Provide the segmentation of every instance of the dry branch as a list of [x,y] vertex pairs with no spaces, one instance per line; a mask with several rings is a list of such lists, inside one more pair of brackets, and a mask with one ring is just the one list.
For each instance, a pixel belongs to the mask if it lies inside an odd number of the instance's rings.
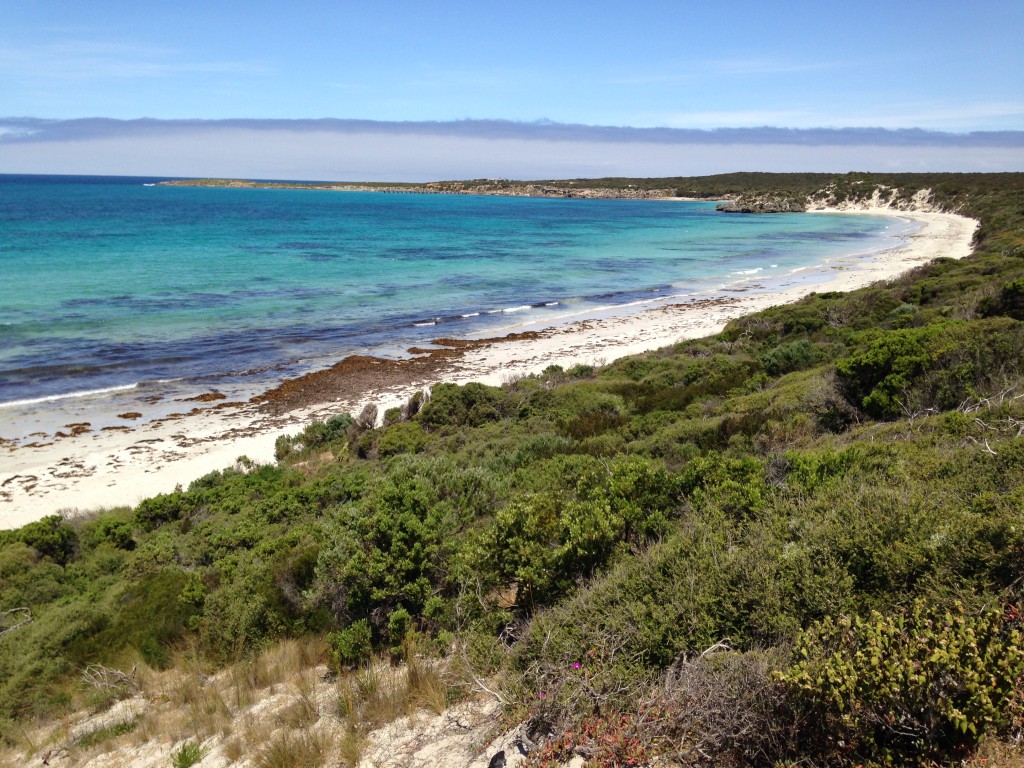
[[28,607],[20,607],[0,612],[0,638],[33,621],[31,610]]
[[96,664],[89,664],[82,672],[83,680],[90,685],[98,690],[135,690],[138,686],[136,675],[137,667],[133,666],[129,674],[119,670]]

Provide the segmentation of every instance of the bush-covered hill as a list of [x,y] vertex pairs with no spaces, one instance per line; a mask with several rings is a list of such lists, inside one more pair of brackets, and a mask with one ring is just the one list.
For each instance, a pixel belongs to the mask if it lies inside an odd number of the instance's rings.
[[325,634],[336,667],[360,665],[374,653],[399,655],[410,635],[435,654],[461,653],[479,678],[495,679],[510,711],[548,739],[536,762],[566,760],[575,750],[599,764],[671,760],[686,764],[767,765],[947,764],[970,756],[985,739],[1009,742],[1024,725],[1021,577],[1024,560],[1024,174],[853,177],[736,175],[671,181],[684,192],[765,191],[861,198],[881,182],[908,197],[924,184],[940,205],[981,219],[976,255],[961,261],[939,260],[894,281],[847,294],[820,294],[735,321],[721,334],[595,368],[555,369],[499,387],[442,385],[387,416],[381,428],[342,415],[278,442],[278,464],[258,467],[246,461],[137,506],[80,519],[49,518],[0,535],[0,731],[12,739],[19,722],[59,713],[81,700],[78,672],[89,662],[127,669],[139,658],[155,668],[169,663],[172,649],[188,643],[212,666],[237,660],[282,637]]

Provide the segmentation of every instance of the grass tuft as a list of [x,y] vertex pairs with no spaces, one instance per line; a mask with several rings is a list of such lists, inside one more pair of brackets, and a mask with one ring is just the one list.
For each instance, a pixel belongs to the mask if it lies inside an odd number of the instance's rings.
[[318,768],[324,765],[333,744],[330,736],[322,732],[310,729],[297,731],[293,730],[278,731],[257,753],[253,762],[254,768],[293,768],[300,765],[306,768]]
[[186,741],[172,755],[172,768],[190,768],[198,763],[203,759],[204,753],[201,747],[197,742],[191,741]]

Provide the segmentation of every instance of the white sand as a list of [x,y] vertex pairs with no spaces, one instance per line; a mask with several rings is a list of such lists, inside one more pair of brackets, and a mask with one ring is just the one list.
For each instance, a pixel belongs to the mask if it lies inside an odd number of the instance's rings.
[[[144,498],[182,486],[211,471],[233,465],[241,455],[258,462],[272,462],[275,438],[280,434],[297,432],[309,420],[343,412],[357,413],[366,401],[377,403],[380,412],[404,402],[417,387],[404,387],[381,391],[359,402],[342,400],[278,417],[269,416],[254,406],[205,411],[177,419],[154,422],[124,431],[89,432],[35,447],[6,448],[0,456],[0,528],[13,528],[52,514],[135,504]],[[540,371],[550,365],[602,364],[621,357],[716,333],[730,320],[773,305],[792,302],[812,291],[846,291],[884,280],[939,257],[961,258],[969,255],[977,221],[956,215],[926,211],[904,212],[877,207],[877,201],[860,212],[898,216],[921,224],[920,231],[907,237],[902,247],[856,259],[836,260],[819,270],[820,281],[807,280],[808,272],[771,295],[743,295],[715,304],[657,304],[636,314],[585,320],[543,332],[537,340],[505,342],[472,349],[454,363],[442,380],[458,383],[473,381],[499,385],[513,377]]]

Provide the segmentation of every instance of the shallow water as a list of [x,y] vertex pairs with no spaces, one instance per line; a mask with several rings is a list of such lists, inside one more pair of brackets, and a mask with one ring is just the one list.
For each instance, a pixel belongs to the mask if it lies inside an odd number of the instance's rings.
[[710,295],[729,289],[770,290],[805,267],[850,254],[891,248],[910,227],[885,217],[826,215],[729,216],[715,213],[713,204],[666,201],[543,199],[435,195],[147,186],[154,178],[0,176],[0,437],[16,437],[88,416],[89,410],[114,411],[142,401],[220,391],[232,399],[246,398],[284,378],[318,368],[351,353],[392,354],[441,336],[468,336],[504,332],[525,324],[551,324],[669,296]]

